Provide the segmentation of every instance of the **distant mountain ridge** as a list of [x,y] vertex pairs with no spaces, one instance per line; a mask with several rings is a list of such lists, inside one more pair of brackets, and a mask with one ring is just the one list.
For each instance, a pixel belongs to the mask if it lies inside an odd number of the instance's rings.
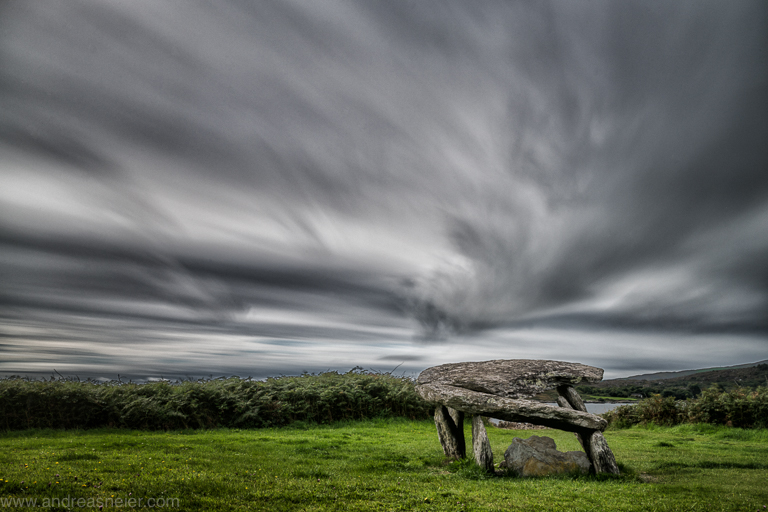
[[741,388],[753,389],[768,386],[768,360],[738,365],[671,372],[661,372],[639,375],[623,378],[606,380],[586,385],[580,385],[575,388],[586,397],[647,397],[657,394],[683,399],[698,396],[702,391],[714,385],[726,390]]
[[741,369],[754,367],[763,364],[768,364],[768,359],[756,362],[730,366],[688,370],[669,372],[660,372],[631,376],[623,378],[611,379],[609,381],[616,382],[634,380],[661,380],[681,377],[685,377],[704,372]]

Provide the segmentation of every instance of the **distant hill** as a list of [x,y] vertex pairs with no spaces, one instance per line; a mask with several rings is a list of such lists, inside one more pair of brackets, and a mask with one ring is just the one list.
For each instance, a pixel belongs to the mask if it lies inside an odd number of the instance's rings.
[[718,371],[745,368],[751,368],[763,364],[768,364],[768,360],[763,360],[763,361],[723,367],[716,367],[701,369],[687,370],[671,372],[659,372],[655,373],[638,375],[617,379],[611,379],[611,381],[640,380],[658,380],[669,379],[688,376],[704,372]]
[[725,367],[647,374],[618,379],[611,379],[588,385],[577,386],[577,390],[585,397],[591,396],[630,397],[639,395],[648,396],[655,394],[660,394],[664,396],[674,396],[679,399],[697,396],[701,391],[717,384],[727,391],[737,387],[754,388],[761,386],[768,386],[768,360],[758,362]]

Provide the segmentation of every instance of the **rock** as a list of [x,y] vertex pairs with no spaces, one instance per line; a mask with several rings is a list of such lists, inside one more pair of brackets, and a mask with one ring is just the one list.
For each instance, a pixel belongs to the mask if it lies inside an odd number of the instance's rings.
[[608,445],[602,432],[596,431],[591,433],[589,440],[589,456],[592,461],[596,473],[600,473],[621,474],[614,456]]
[[495,471],[494,469],[493,456],[490,444],[482,417],[483,416],[473,416],[472,423],[473,454],[476,462],[480,467],[491,473]]
[[[577,391],[571,385],[562,385],[557,387],[559,395],[558,399],[563,398],[572,409],[587,412],[586,406]],[[563,406],[559,400],[558,401],[559,405]]]
[[453,459],[463,459],[466,455],[466,450],[463,427],[464,413],[454,410],[439,404],[436,408],[434,418],[438,433],[438,437],[446,457]]
[[[577,437],[593,466],[595,472],[600,473],[621,474],[614,456],[607,443],[602,432],[598,431],[583,431],[576,434]],[[586,407],[577,392],[571,386],[562,386],[557,388],[559,394],[557,402],[560,407],[586,411]]]
[[562,396],[558,396],[556,400],[557,403],[560,407],[565,408],[572,408],[568,401]]
[[542,392],[564,385],[573,385],[585,382],[597,382],[602,380],[603,369],[581,364],[557,361],[513,359],[514,360],[495,360],[480,362],[470,362],[446,364],[429,368],[423,371],[416,380],[417,385],[431,385],[442,384],[507,398],[530,398]]
[[498,421],[495,425],[495,427],[500,429],[519,430],[548,430],[551,428],[545,426],[528,423],[516,422]]
[[465,416],[463,412],[453,409],[449,407],[448,411],[457,428],[457,437],[462,446],[465,442],[464,431],[463,425]]
[[462,411],[467,414],[491,417],[506,421],[533,423],[567,431],[576,432],[583,430],[604,430],[607,426],[607,421],[599,416],[569,408],[555,407],[539,402],[529,400],[504,398],[485,393],[443,384],[430,384],[417,385],[416,390],[422,397],[428,401]]
[[[557,404],[562,408],[586,411],[586,407],[577,392],[570,386],[561,386],[557,388],[559,395],[557,398]],[[592,460],[590,454],[589,437],[592,431],[587,431],[585,432],[579,432],[575,433],[576,437],[590,460]]]
[[590,463],[585,453],[580,451],[561,452],[556,449],[555,441],[548,437],[531,436],[527,439],[514,438],[511,444],[505,452],[505,460],[500,466],[504,467],[522,477],[538,477],[578,472],[586,475],[590,468]]

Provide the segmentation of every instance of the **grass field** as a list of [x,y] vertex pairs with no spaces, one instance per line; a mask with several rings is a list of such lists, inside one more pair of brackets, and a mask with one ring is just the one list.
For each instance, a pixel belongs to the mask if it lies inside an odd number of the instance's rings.
[[[618,477],[591,476],[533,479],[486,476],[468,462],[445,463],[432,422],[395,419],[334,424],[330,426],[248,430],[199,430],[160,432],[117,430],[61,431],[23,431],[0,434],[0,509],[27,510],[27,506],[2,500],[34,498],[46,510],[75,510],[78,498],[89,510],[148,509],[148,503],[182,511],[251,510],[433,510],[438,511],[501,510],[595,511],[600,510],[674,511],[683,510],[764,510],[768,502],[768,431],[688,425],[665,428],[636,428],[605,432],[624,474]],[[560,450],[580,449],[573,435],[558,431],[513,431],[488,429],[497,463],[514,436],[547,435],[555,439]]]

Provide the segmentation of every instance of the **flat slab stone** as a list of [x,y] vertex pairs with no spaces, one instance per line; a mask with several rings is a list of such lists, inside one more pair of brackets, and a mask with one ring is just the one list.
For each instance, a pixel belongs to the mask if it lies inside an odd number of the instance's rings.
[[601,381],[604,373],[602,369],[577,363],[545,360],[510,359],[512,360],[495,360],[479,362],[467,362],[446,364],[429,368],[423,371],[416,380],[417,385],[446,385],[507,398],[530,398],[542,392],[564,385],[575,385],[585,382],[591,383]]
[[571,432],[579,432],[583,430],[604,430],[607,426],[607,421],[599,416],[569,408],[554,407],[541,402],[523,399],[514,399],[496,396],[450,385],[435,383],[417,385],[416,390],[425,400],[452,408],[470,415],[486,416],[508,421],[533,423]]

